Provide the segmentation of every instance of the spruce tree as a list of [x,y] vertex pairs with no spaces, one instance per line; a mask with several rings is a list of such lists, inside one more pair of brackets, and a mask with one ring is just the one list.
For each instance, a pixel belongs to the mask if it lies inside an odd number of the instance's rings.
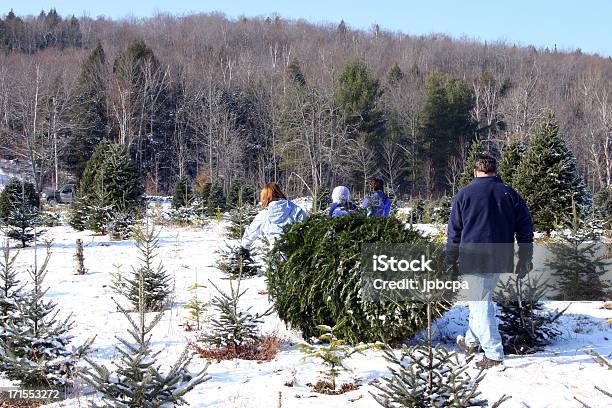
[[258,212],[258,208],[253,205],[243,205],[241,209],[234,209],[230,211],[229,221],[229,225],[227,227],[227,238],[232,239],[241,239],[247,226],[253,221]]
[[543,281],[539,278],[521,278],[514,276],[498,284],[498,289],[494,296],[494,300],[498,306],[499,330],[501,335],[505,353],[510,354],[531,354],[541,350],[562,333],[553,324],[562,315],[565,310],[559,313],[553,313],[546,311],[542,300],[549,289],[548,281]]
[[37,236],[39,236],[45,232],[44,230],[37,230],[37,227],[40,223],[39,210],[32,206],[25,200],[21,199],[19,203],[16,203],[15,210],[11,211],[6,219],[6,233],[7,237],[20,242],[22,247],[25,248],[29,243],[34,241]]
[[194,375],[189,372],[188,367],[191,361],[187,347],[175,363],[164,372],[156,360],[161,351],[154,351],[151,346],[152,332],[163,316],[163,311],[156,314],[152,320],[147,322],[145,314],[147,300],[145,274],[139,274],[138,279],[137,301],[138,319],[134,319],[126,309],[116,302],[117,307],[128,321],[130,326],[128,330],[129,338],[118,338],[119,344],[114,347],[120,358],[113,363],[116,369],[112,372],[106,367],[86,358],[91,367],[83,374],[83,379],[100,396],[101,404],[93,403],[93,407],[140,408],[158,408],[168,404],[181,405],[185,404],[184,396],[196,386],[208,380],[206,372],[208,364],[200,371]]
[[2,210],[7,212],[0,221],[5,224],[3,228],[8,238],[18,241],[24,248],[38,236],[45,232],[36,228],[40,223],[40,219],[38,205],[38,196],[35,194],[33,184],[26,182],[21,182],[14,177],[3,191],[0,200],[2,206]]
[[464,164],[464,168],[459,187],[461,188],[467,186],[471,182],[474,177],[474,170],[476,162],[478,156],[486,152],[486,147],[484,141],[481,139],[476,139],[472,141],[467,157]]
[[140,307],[144,307],[144,312],[164,310],[168,305],[171,293],[171,278],[165,269],[161,261],[157,265],[154,265],[156,256],[159,249],[159,232],[149,222],[145,221],[143,226],[134,229],[134,237],[139,254],[138,259],[142,264],[138,267],[133,269],[132,279],[126,278],[125,289],[125,294],[132,304],[135,310],[139,311]]
[[[0,260],[0,331],[9,317],[9,312],[14,312],[17,308],[16,302],[18,302],[23,295],[23,286],[18,278],[18,272],[14,266],[18,253],[11,255],[10,250],[9,241],[5,240],[2,247],[2,252]],[[3,334],[0,332],[0,339]]]
[[534,222],[534,226],[537,230],[549,232],[571,216],[573,201],[582,209],[587,203],[587,197],[583,180],[578,171],[575,158],[559,134],[559,127],[554,117],[550,115],[540,123],[539,128],[532,141],[528,150],[513,176],[512,185],[524,199],[531,213]]
[[134,163],[126,146],[106,142],[102,141],[95,150],[84,171],[79,190],[79,195],[72,206],[69,222],[75,229],[90,228],[100,232],[105,233],[109,222],[113,219],[116,213],[137,213],[142,199],[143,188],[139,171]]
[[256,189],[252,185],[241,181],[237,181],[233,183],[228,192],[226,202],[227,208],[232,209],[237,209],[241,205],[247,206],[256,204],[257,198]]
[[14,177],[9,180],[0,193],[0,221],[5,220],[14,209],[20,206],[25,201],[30,207],[39,208],[40,204],[39,197],[32,182],[22,181]]
[[593,207],[594,217],[599,220],[603,221],[603,227],[610,229],[612,228],[612,186],[604,186],[601,190],[594,195],[593,200]]
[[103,140],[107,133],[108,122],[106,103],[107,69],[105,53],[102,46],[99,42],[82,64],[75,95],[72,124],[70,139],[64,154],[64,160],[68,168],[75,173],[77,177],[81,176],[87,163],[99,142]]
[[193,197],[193,191],[188,176],[185,174],[183,174],[176,183],[172,199],[172,207],[176,209],[190,205]]
[[47,270],[47,266],[51,255],[49,242],[46,256],[40,267],[35,266],[29,271],[33,286],[15,304],[16,308],[15,312],[3,321],[0,345],[3,351],[0,355],[0,369],[9,379],[20,382],[21,387],[43,387],[68,386],[72,383],[76,365],[78,361],[88,350],[91,343],[87,342],[73,350],[69,345],[73,337],[69,333],[73,325],[70,315],[64,319],[59,319],[59,310],[54,302],[43,299],[48,289],[42,289]]
[[209,193],[207,197],[207,210],[209,215],[216,214],[223,212],[225,209],[226,200],[223,194],[223,190],[219,184],[214,183],[210,185]]
[[502,149],[502,158],[500,163],[498,172],[502,180],[507,184],[512,185],[514,179],[514,175],[526,152],[527,147],[520,139],[515,139]]
[[[467,356],[463,362],[456,352],[447,350],[443,345],[434,346],[432,326],[433,316],[432,311],[436,302],[441,300],[436,294],[428,294],[423,300],[426,305],[427,313],[427,336],[424,343],[410,346],[402,345],[399,355],[386,344],[384,348],[385,358],[389,364],[390,377],[383,378],[382,382],[374,385],[379,394],[372,394],[377,403],[384,407],[405,408],[422,407],[444,407],[463,408],[479,406],[489,406],[488,401],[480,398],[481,392],[477,390],[484,377],[482,369],[474,377],[468,372],[469,364],[474,355]],[[497,407],[510,397],[504,395],[490,407]]]
[[546,266],[551,269],[555,280],[554,286],[558,293],[557,300],[573,301],[596,300],[607,300],[610,296],[612,287],[610,282],[602,279],[609,269],[610,263],[606,261],[606,254],[598,253],[603,247],[598,243],[599,237],[594,228],[588,221],[580,218],[573,204],[572,217],[566,222],[567,229],[560,233],[561,242],[554,242],[547,245],[552,255],[546,262]]
[[235,353],[246,342],[252,340],[256,340],[259,336],[258,326],[264,317],[272,313],[272,307],[262,313],[256,313],[254,314],[250,312],[251,306],[243,310],[240,305],[240,299],[245,294],[248,289],[240,290],[241,280],[240,275],[235,283],[230,280],[230,292],[227,293],[218,288],[215,284],[210,281],[211,285],[216,289],[217,295],[213,297],[211,304],[214,309],[218,312],[218,317],[213,319],[211,323],[212,329],[210,333],[203,336],[203,340],[219,347],[226,347],[232,349]]

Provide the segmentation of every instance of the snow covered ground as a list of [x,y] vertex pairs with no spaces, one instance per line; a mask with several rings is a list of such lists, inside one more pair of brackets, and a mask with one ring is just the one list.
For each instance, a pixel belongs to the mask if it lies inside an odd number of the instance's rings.
[[[593,407],[609,407],[612,401],[594,388],[595,384],[605,390],[612,390],[612,375],[584,352],[591,348],[608,358],[612,355],[612,332],[605,320],[612,318],[612,311],[602,308],[603,302],[580,302],[572,304],[559,323],[563,336],[544,351],[530,356],[509,356],[506,362],[507,370],[488,373],[480,388],[484,396],[493,402],[505,393],[513,397],[503,407],[581,407],[574,397]],[[303,353],[294,345],[301,341],[300,334],[287,329],[276,315],[266,317],[262,330],[267,333],[275,333],[286,341],[282,350],[271,362],[236,361],[212,362],[208,370],[211,378],[186,396],[191,407],[344,407],[377,407],[369,392],[376,390],[368,383],[388,373],[381,351],[372,351],[352,357],[348,362],[354,372],[343,376],[343,380],[358,378],[362,385],[359,389],[335,397],[313,393],[306,384],[316,381],[321,365],[313,361],[303,361]],[[119,269],[126,275],[137,262],[133,241],[112,241],[106,236],[93,236],[90,231],[76,232],[67,226],[50,228],[43,238],[54,239],[53,253],[48,269],[46,284],[50,287],[47,297],[57,302],[64,313],[72,313],[76,324],[74,331],[76,343],[95,336],[93,359],[108,364],[115,356],[116,336],[124,336],[128,323],[112,302],[111,273]],[[229,283],[216,267],[217,249],[225,243],[225,222],[212,221],[205,229],[183,228],[163,228],[160,237],[161,249],[159,257],[175,279],[175,304],[154,331],[153,346],[161,350],[160,363],[170,365],[196,334],[184,331],[182,325],[187,314],[184,306],[190,297],[189,287],[197,280],[208,287],[200,289],[199,299],[207,300],[214,291],[208,279],[226,290]],[[436,323],[437,339],[452,346],[455,337],[464,331],[467,324],[466,307],[456,306]],[[264,277],[247,279],[242,285],[249,288],[243,306],[253,306],[252,312],[265,311],[269,306]],[[73,257],[76,238],[84,239],[87,275],[74,275]],[[24,271],[33,262],[34,248],[20,251],[17,266]],[[57,407],[86,406],[86,397],[51,405]],[[206,363],[196,356],[190,368],[194,371]],[[550,302],[547,306],[554,309],[564,307],[563,302]],[[45,252],[39,244],[39,256]],[[285,386],[293,380],[293,387]]]

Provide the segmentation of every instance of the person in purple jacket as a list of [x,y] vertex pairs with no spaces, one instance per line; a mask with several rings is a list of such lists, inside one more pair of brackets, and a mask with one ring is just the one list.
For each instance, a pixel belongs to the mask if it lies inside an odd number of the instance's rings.
[[384,180],[374,177],[369,180],[369,193],[362,202],[360,207],[366,210],[366,215],[369,217],[388,217],[391,212],[391,201],[388,196],[384,192]]
[[[477,367],[483,369],[501,365],[504,357],[503,348],[496,315],[496,306],[492,299],[499,274],[515,271],[520,279],[532,269],[533,241],[533,222],[529,211],[524,201],[516,191],[504,183],[497,174],[497,160],[492,156],[484,154],[477,157],[475,164],[473,180],[456,194],[451,207],[451,213],[448,225],[447,258],[463,275],[471,279],[470,290],[474,297],[468,302],[469,312],[469,324],[466,334],[457,338],[457,345],[467,353],[475,352],[479,346],[484,350],[484,358],[476,363]],[[515,238],[519,248],[519,257],[515,270],[514,263],[514,246]]]

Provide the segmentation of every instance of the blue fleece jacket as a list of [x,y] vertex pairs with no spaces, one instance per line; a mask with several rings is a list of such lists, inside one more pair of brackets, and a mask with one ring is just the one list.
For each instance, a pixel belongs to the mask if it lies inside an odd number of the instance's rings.
[[473,243],[513,243],[515,239],[519,243],[533,243],[533,222],[529,211],[524,201],[516,191],[502,182],[499,176],[475,177],[469,185],[459,191],[453,200],[450,219],[448,225],[448,244]]
[[361,209],[366,209],[368,217],[389,217],[391,210],[391,201],[384,192],[380,191],[375,191],[366,196],[361,205]]

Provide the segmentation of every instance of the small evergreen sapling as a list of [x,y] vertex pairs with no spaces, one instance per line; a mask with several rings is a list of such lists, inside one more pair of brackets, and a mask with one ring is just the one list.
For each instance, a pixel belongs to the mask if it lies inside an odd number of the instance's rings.
[[35,265],[29,272],[33,282],[32,288],[22,297],[15,302],[16,308],[2,324],[2,335],[0,339],[0,345],[3,351],[0,355],[0,370],[11,380],[19,381],[22,387],[61,386],[71,386],[76,365],[78,361],[89,349],[91,341],[76,348],[69,349],[72,337],[69,333],[74,324],[70,315],[62,321],[58,318],[59,310],[54,302],[42,300],[48,290],[42,287],[47,271],[47,266],[51,255],[49,242],[46,256],[41,266],[37,267],[35,259]]
[[86,359],[91,367],[83,374],[83,380],[92,387],[93,391],[100,394],[102,404],[93,403],[93,407],[142,408],[157,408],[169,404],[182,405],[186,403],[183,397],[196,386],[208,380],[206,372],[208,364],[200,371],[193,376],[188,370],[191,359],[186,348],[179,358],[166,372],[162,372],[161,366],[157,364],[156,358],[161,351],[154,351],[151,346],[152,331],[162,318],[164,312],[159,312],[150,322],[146,322],[145,313],[147,299],[145,293],[146,283],[144,274],[139,274],[138,279],[138,320],[133,319],[129,312],[116,302],[117,307],[123,314],[130,324],[128,331],[130,339],[118,338],[120,344],[114,347],[120,357],[118,361],[114,361],[115,371],[111,372],[106,367]]
[[172,199],[172,208],[177,209],[183,207],[191,206],[190,205],[193,198],[193,192],[190,181],[186,174],[183,174],[176,183]]
[[[190,331],[195,329],[200,331],[203,315],[209,303],[200,300],[198,296],[198,289],[206,286],[198,284],[197,275],[197,270],[196,272],[196,279],[193,285],[188,289],[192,294],[190,300],[186,303],[185,308],[188,312],[188,322],[185,327]],[[194,326],[191,325],[192,322]]]
[[[469,363],[474,356],[469,356],[462,362],[456,352],[447,350],[441,345],[433,346],[432,315],[432,307],[435,303],[435,296],[425,299],[427,310],[427,338],[425,343],[412,346],[402,345],[399,357],[388,345],[384,350],[386,360],[391,364],[389,368],[391,376],[383,379],[382,383],[373,385],[379,390],[378,394],[371,393],[375,400],[384,408],[444,407],[463,408],[481,406],[489,406],[487,401],[480,398],[479,385],[484,378],[483,370],[479,371],[475,376],[471,376],[468,372]],[[504,395],[490,407],[495,408],[511,397]]]
[[[125,278],[125,295],[129,299],[136,310],[143,305],[145,312],[162,310],[168,304],[171,293],[171,279],[160,260],[156,267],[154,264],[159,248],[159,233],[149,222],[145,221],[143,226],[134,229],[134,237],[139,254],[138,259],[142,264],[137,268],[133,268],[132,278]],[[144,291],[142,295],[140,285],[141,277],[144,281]]]
[[336,337],[335,332],[342,322],[332,327],[325,325],[319,325],[318,328],[323,334],[318,339],[324,343],[323,345],[311,345],[307,343],[300,344],[299,347],[305,354],[304,359],[313,358],[321,359],[326,368],[321,373],[329,383],[317,388],[325,393],[335,394],[337,390],[337,379],[341,372],[350,371],[344,361],[355,353],[361,353],[371,347],[363,343],[353,346],[347,345],[345,341]]
[[504,351],[509,354],[528,354],[535,353],[554,340],[561,332],[554,327],[554,323],[566,310],[554,314],[544,310],[542,299],[547,290],[548,283],[537,278],[520,279],[516,276],[510,278],[506,281],[498,284],[498,290],[494,295],[494,300],[499,307],[498,317],[500,322],[499,329],[504,347]]
[[217,295],[213,298],[211,303],[213,308],[219,313],[219,317],[212,319],[212,333],[203,336],[203,340],[216,346],[230,348],[236,353],[242,344],[248,341],[258,339],[259,335],[258,325],[262,322],[264,317],[272,313],[272,307],[262,313],[251,314],[250,307],[244,310],[240,308],[240,298],[246,293],[247,289],[243,290],[240,289],[241,280],[239,277],[235,284],[230,280],[230,293],[225,293],[210,281],[210,283],[217,291]]

